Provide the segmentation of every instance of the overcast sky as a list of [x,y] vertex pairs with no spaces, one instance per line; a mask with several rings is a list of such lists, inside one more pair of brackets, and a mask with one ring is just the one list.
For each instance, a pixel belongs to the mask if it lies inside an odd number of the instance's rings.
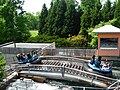
[[[50,6],[51,0],[25,0],[23,7],[24,10],[28,12],[33,13],[40,12],[44,3],[46,3],[47,8],[51,7]],[[76,0],[79,2],[80,2],[80,0]],[[106,0],[101,0],[104,1]],[[110,0],[113,1],[115,0]]]

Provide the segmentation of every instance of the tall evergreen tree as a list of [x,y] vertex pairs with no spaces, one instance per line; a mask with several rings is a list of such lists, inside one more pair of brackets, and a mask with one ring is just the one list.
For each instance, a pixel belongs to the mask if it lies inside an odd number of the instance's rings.
[[62,30],[62,34],[64,37],[68,37],[70,35],[75,35],[77,30],[75,26],[76,24],[76,16],[77,12],[75,8],[76,7],[75,2],[75,0],[71,0],[66,2],[67,4],[67,11],[65,13],[65,18],[64,25],[64,29]]
[[56,13],[59,0],[52,0],[50,9],[49,10],[47,19],[47,23],[46,23],[44,28],[46,28],[46,29],[45,33],[52,36],[54,32],[53,29],[54,25],[53,27],[55,21]]
[[107,22],[107,21],[111,20],[111,11],[110,13],[111,9],[111,4],[110,0],[107,0],[102,9],[102,13],[103,21]]
[[110,13],[111,11],[111,16],[110,14],[112,20],[115,16],[114,17],[116,5],[116,1],[115,1],[112,6],[111,9]]
[[88,34],[87,30],[91,25],[91,20],[92,22],[91,17],[92,17],[91,12],[93,9],[95,5],[95,1],[97,0],[81,0],[81,6],[84,12],[81,18],[81,28],[79,34],[84,35],[88,40]]
[[61,37],[63,36],[61,33],[61,32],[63,28],[65,16],[64,15],[66,11],[66,5],[65,0],[59,0],[56,12],[56,15],[55,20],[53,26],[53,32],[54,30],[53,35],[57,35]]
[[115,14],[115,18],[119,19],[120,21],[120,0],[117,0],[115,9],[115,13],[113,14]]
[[102,18],[101,17],[101,10],[102,6],[100,0],[96,0],[95,6],[94,7],[92,11],[92,17],[91,22],[92,20],[91,25],[91,27],[93,27],[98,24],[99,24]]
[[89,7],[88,9],[87,7],[83,14],[81,18],[81,27],[80,34],[86,36],[88,39],[88,34],[87,30],[90,26],[91,22],[91,15]]
[[47,11],[46,4],[44,4],[41,12],[39,25],[39,33],[43,34],[45,32],[43,28],[44,28],[47,21],[48,9]]
[[77,12],[75,17],[77,18],[75,19],[76,21],[75,20],[76,24],[75,25],[76,31],[75,35],[79,34],[80,28],[81,28],[81,24],[79,23],[81,23],[81,19],[83,12],[82,7],[81,9],[80,4],[77,9]]

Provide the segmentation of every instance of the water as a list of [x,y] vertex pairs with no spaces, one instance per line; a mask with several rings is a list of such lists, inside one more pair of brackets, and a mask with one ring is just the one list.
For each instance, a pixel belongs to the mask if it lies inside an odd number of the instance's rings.
[[[77,83],[70,81],[66,81],[56,80],[52,80],[50,79],[45,81],[45,83],[40,83],[32,81],[34,80],[23,78],[25,79],[18,79],[15,81],[11,83],[10,84],[7,88],[6,90],[104,90],[106,89],[97,88],[99,87],[94,87],[90,86],[90,84],[84,82],[78,83]],[[86,89],[83,88],[86,87]]]
[[7,88],[6,90],[75,90],[73,89],[69,86],[66,86],[62,87],[62,88],[57,85],[54,85],[56,84],[52,82],[51,84],[51,79],[49,82],[49,80],[45,83],[39,83],[32,81],[34,80],[23,78],[25,79],[18,79],[14,82],[10,83],[10,84]]

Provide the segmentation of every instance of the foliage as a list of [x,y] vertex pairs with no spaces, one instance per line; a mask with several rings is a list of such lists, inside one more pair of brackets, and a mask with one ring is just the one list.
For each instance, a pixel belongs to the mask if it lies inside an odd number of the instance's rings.
[[[81,0],[81,3],[79,4],[74,0],[52,0],[51,5],[49,9],[48,10],[45,4],[44,4],[41,12],[36,14],[26,13],[23,11],[22,7],[23,3],[24,5],[23,0],[2,0],[0,3],[0,33],[1,31],[0,39],[0,43],[3,43],[11,41],[24,42],[56,42],[57,47],[58,46],[76,46],[78,47],[97,46],[97,36],[91,32],[93,30],[99,27],[107,24],[111,24],[115,26],[120,28],[120,0],[117,0],[113,3],[109,0],[106,1],[105,4],[101,4],[100,0]],[[29,29],[30,30],[39,30],[39,35],[30,37]]]
[[34,37],[38,35],[38,30],[30,30],[31,37]]
[[[91,27],[93,27],[98,24],[99,24],[102,19],[101,16],[102,18],[101,14],[101,10],[102,6],[100,0],[97,0],[95,3],[95,5],[92,11],[91,10],[92,14],[91,13],[92,17],[91,22]],[[98,19],[98,17],[99,17],[99,18]]]
[[73,47],[84,47],[88,45],[85,45],[87,41],[87,39],[82,35],[76,35],[78,36],[73,36],[68,38],[67,41],[70,42],[70,46]]
[[47,19],[48,11],[46,5],[47,4],[44,4],[39,18],[40,19],[39,24],[39,33],[43,34],[45,31],[44,30],[46,29],[44,29]]
[[[75,0],[54,0],[51,2],[51,6],[48,12],[47,20],[43,18],[42,19],[40,22],[40,32],[38,33],[42,34],[46,34],[52,36],[52,35],[56,35],[60,37],[68,37],[70,35],[77,35],[79,31],[80,26],[79,22],[80,23],[81,10],[79,9],[80,10],[75,9],[78,7],[78,4],[76,4]],[[44,14],[45,17],[46,15],[47,14],[43,13],[43,10],[46,10],[43,8],[41,14],[40,18],[41,16],[42,18]],[[47,21],[45,24],[44,21]]]
[[86,37],[85,39],[82,35],[74,36],[70,37],[66,39],[67,38],[59,38],[58,36],[54,36],[42,35],[38,35],[34,37],[30,37],[26,42],[32,43],[30,42],[35,43],[35,42],[40,43],[50,43],[55,42],[57,47],[84,47],[87,40],[86,41]]
[[27,13],[23,16],[26,17],[27,21],[27,23],[26,23],[28,28],[30,29],[28,30],[38,30],[39,28],[39,23],[38,25],[39,21],[39,13],[36,13],[36,15],[29,13]]
[[19,42],[23,40],[26,40],[30,35],[26,25],[26,18],[22,15],[24,15],[24,12],[22,8],[23,2],[22,0],[5,0],[4,4],[1,5],[0,10],[1,14],[0,12],[0,22],[2,26],[1,25],[0,30],[2,34],[0,37],[1,42],[0,43],[3,43],[13,41]]
[[59,38],[58,36],[54,36],[42,35],[38,35],[34,37],[30,37],[26,42],[27,42],[31,43],[30,42],[34,43],[38,42],[36,43],[50,43],[55,42],[56,44],[56,46],[60,47],[64,46],[68,46],[70,44],[67,43],[65,38]]
[[103,21],[107,22],[108,21],[114,18],[114,13],[111,11],[113,10],[110,0],[107,0],[103,7],[102,12]]
[[2,81],[2,80],[5,75],[5,70],[4,69],[6,65],[4,58],[1,52],[0,53],[0,81]]
[[87,29],[90,28],[92,20],[91,19],[92,16],[91,13],[95,4],[95,1],[97,0],[82,0],[81,2],[83,10],[84,10],[83,14],[81,18],[81,28],[79,33],[80,35],[84,35],[86,39],[87,38],[88,39],[89,38],[88,34]]
[[114,4],[116,4],[115,11],[115,18],[119,19],[120,17],[120,0],[116,0],[118,1]]

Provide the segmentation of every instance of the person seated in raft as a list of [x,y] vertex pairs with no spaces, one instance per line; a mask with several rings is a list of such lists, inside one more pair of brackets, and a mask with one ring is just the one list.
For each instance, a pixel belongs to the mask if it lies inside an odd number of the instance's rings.
[[101,55],[100,57],[99,55],[98,60],[95,61],[95,66],[99,68],[101,67]]
[[106,69],[109,68],[109,64],[107,59],[105,59],[103,66],[102,64],[102,69]]
[[32,58],[31,54],[29,53],[27,53],[27,57],[28,59]]
[[21,59],[20,54],[16,54],[18,55],[16,56],[19,61]]
[[92,59],[90,63],[91,64],[93,64],[91,65],[95,64],[95,54],[94,56],[93,54]]
[[24,53],[21,53],[20,56],[21,60],[25,60],[26,58]]

